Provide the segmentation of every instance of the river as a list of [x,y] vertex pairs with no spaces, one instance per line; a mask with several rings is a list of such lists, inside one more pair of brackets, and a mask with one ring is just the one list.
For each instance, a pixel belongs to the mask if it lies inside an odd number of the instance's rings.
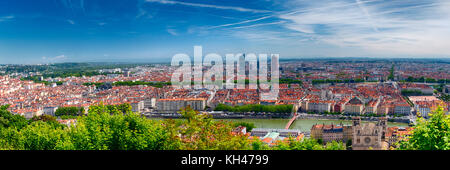
[[[351,125],[352,123],[351,121],[347,120],[340,120],[320,119],[298,119],[291,125],[290,129],[298,129],[304,132],[309,132],[311,128],[314,124],[338,124],[342,123],[344,125]],[[288,123],[289,119],[215,119],[218,120],[222,120],[236,122],[245,122],[254,123],[257,129],[258,128],[272,128],[281,129],[285,128],[286,124]],[[402,127],[406,127],[409,125],[406,123],[398,123],[388,122],[388,126],[390,127],[395,126]],[[363,123],[367,123],[366,121],[362,121]],[[160,119],[158,118],[151,118],[154,119]]]
[[[309,132],[311,128],[314,124],[338,124],[342,123],[344,125],[351,125],[352,123],[351,121],[347,120],[329,120],[323,119],[325,120],[311,119],[298,119],[291,125],[290,129],[299,129],[304,132]],[[286,124],[288,123],[289,119],[224,119],[222,120],[227,120],[235,122],[249,122],[254,123],[257,128],[274,128],[281,129],[285,128]],[[402,127],[406,127],[409,125],[405,123],[398,123],[388,122],[388,126],[390,127],[395,126]],[[366,123],[364,120],[362,123]]]

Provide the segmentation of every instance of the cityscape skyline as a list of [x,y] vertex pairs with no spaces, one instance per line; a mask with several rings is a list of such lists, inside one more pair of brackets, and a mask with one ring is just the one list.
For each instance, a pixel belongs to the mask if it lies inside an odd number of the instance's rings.
[[[17,120],[28,121],[24,125],[28,128],[39,129],[46,124],[44,120],[54,120],[47,122],[64,128],[54,129],[64,133],[71,132],[72,128],[85,127],[85,120],[102,120],[93,117],[109,115],[111,120],[121,116],[132,116],[156,126],[160,125],[171,129],[175,126],[164,126],[174,121],[185,122],[186,111],[198,118],[194,124],[204,119],[211,123],[229,122],[229,128],[222,131],[230,137],[238,137],[244,142],[259,142],[262,147],[271,150],[296,150],[301,148],[284,148],[283,143],[293,139],[297,143],[314,143],[314,148],[308,149],[367,150],[383,150],[408,149],[401,143],[413,140],[426,120],[427,125],[440,117],[448,119],[450,107],[450,81],[449,62],[444,60],[428,59],[419,60],[409,59],[347,59],[313,59],[280,61],[279,73],[271,72],[271,83],[274,75],[279,75],[271,89],[276,89],[276,97],[268,99],[263,97],[267,92],[259,81],[257,88],[252,88],[251,64],[248,65],[247,85],[239,87],[237,74],[235,81],[219,83],[217,87],[211,89],[206,81],[198,88],[178,88],[173,80],[180,76],[178,66],[162,64],[80,63],[66,63],[43,65],[0,65],[0,104],[1,134],[0,148],[9,149],[24,149],[38,150],[42,145],[47,150],[85,150],[84,144],[72,146],[55,147],[51,141],[45,144],[19,145],[15,141],[34,141],[33,138],[18,139],[5,136],[7,130],[13,130]],[[209,80],[211,69],[207,66],[199,72],[189,75],[190,71],[183,71],[183,79],[197,80],[194,75],[203,75],[203,80]],[[445,140],[446,136],[436,136],[435,140],[442,140],[443,148],[439,145],[420,145],[420,150],[447,150]],[[203,130],[208,125],[199,125],[202,130],[197,132],[201,135],[215,130]],[[118,144],[103,145],[102,149],[116,149]],[[430,127],[447,132],[448,126],[432,126]],[[133,147],[121,148],[127,150],[142,150],[134,145],[126,145]],[[234,145],[222,145],[234,148],[221,147],[215,148],[220,150],[235,149]],[[105,128],[95,123],[89,123],[90,128]],[[188,141],[185,144],[201,149],[198,145],[190,145],[194,142]],[[112,137],[128,137],[113,132]],[[240,145],[245,149],[250,149],[253,145]],[[263,80],[265,76],[258,75],[258,80]],[[94,131],[93,134],[98,135],[103,131]],[[153,131],[145,131],[151,134],[160,134]],[[181,139],[193,139],[182,135]],[[153,141],[143,139],[144,144]],[[77,141],[67,138],[66,142]],[[11,132],[19,134],[24,130]],[[161,125],[153,122],[164,121]],[[213,125],[214,129],[221,125]],[[96,113],[100,110],[109,111]],[[226,77],[233,79],[227,73]],[[183,124],[179,128],[187,127]],[[108,139],[104,141],[116,141]]]
[[[439,58],[435,58],[417,57],[413,58],[407,57],[295,57],[291,58],[282,58],[278,60],[281,62],[295,61],[297,62],[308,61],[312,60],[317,61],[335,60],[340,62],[345,61],[351,62],[352,61],[390,61],[395,62],[407,60],[411,60],[415,62],[420,61],[446,62],[450,62],[450,58],[444,58],[446,57]],[[131,64],[140,64],[138,65],[147,64],[152,64],[171,65],[171,60],[169,57],[168,59],[164,59],[153,61],[149,61],[145,60],[137,61],[65,61],[41,63],[0,63],[0,65],[40,65],[75,64]],[[195,60],[191,55],[191,61]],[[223,56],[223,60],[226,60],[225,56]],[[244,53],[247,54],[249,53]]]
[[450,19],[449,3],[442,0],[406,1],[363,0],[315,1],[274,1],[266,0],[242,2],[233,0],[229,1],[215,1],[145,0],[119,1],[108,3],[109,1],[60,0],[38,1],[21,0],[12,2],[0,1],[0,64],[36,64],[70,62],[100,62],[104,61],[121,62],[167,62],[176,53],[185,53],[192,56],[194,45],[204,46],[204,54],[217,53],[223,56],[228,53],[280,53],[280,59],[342,57],[399,58],[450,58],[450,49],[447,44],[450,37],[449,23]]

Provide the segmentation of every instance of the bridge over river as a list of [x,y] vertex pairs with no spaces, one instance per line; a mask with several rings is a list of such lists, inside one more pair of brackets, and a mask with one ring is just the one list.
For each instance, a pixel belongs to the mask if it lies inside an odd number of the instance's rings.
[[298,114],[297,116],[298,105],[296,103],[294,106],[293,104],[292,113],[292,117],[287,124],[286,123],[285,129],[289,129],[290,127],[297,118]]

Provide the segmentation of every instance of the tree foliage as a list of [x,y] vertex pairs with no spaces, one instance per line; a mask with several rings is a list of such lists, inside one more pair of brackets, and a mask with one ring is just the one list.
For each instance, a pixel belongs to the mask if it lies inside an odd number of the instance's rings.
[[440,96],[439,99],[440,99],[446,102],[450,102],[450,95],[444,94]]
[[12,124],[7,128],[0,129],[0,148],[6,149],[29,150],[148,150],[171,149],[167,147],[170,143],[161,122],[151,120],[144,118],[137,114],[130,112],[123,114],[119,108],[112,109],[103,105],[91,106],[87,116],[78,117],[76,124],[70,127],[64,126],[51,126],[52,118],[34,118],[30,125],[12,127]]
[[390,72],[388,78],[390,80],[394,80],[394,65],[392,65],[391,69],[388,71]]
[[414,128],[410,137],[403,141],[399,142],[399,149],[416,150],[450,150],[450,116],[445,114],[445,110],[440,106],[435,109],[437,110],[432,111],[431,117],[428,121],[422,118],[418,118],[418,123]]
[[419,90],[407,90],[405,89],[401,91],[401,94],[405,96],[420,96],[424,94]]
[[233,124],[234,127],[238,127],[241,126],[246,127],[246,131],[248,132],[252,131],[253,127],[254,129],[255,127],[254,123],[248,122],[237,122]]
[[334,141],[330,142],[325,145],[320,144],[318,141],[312,138],[309,138],[301,140],[294,140],[296,139],[290,137],[285,141],[281,141],[276,145],[274,147],[275,150],[345,150],[345,146],[342,142],[338,142]]
[[257,150],[278,149],[276,150],[291,149],[342,149],[339,144],[333,144],[323,146],[316,142],[308,139],[304,141],[298,141],[291,138],[289,144],[283,143],[270,147],[259,139],[250,139],[246,134],[235,134],[231,132],[235,128],[236,124],[228,121],[214,121],[210,115],[198,112],[193,110],[189,107],[180,111],[184,119],[180,119],[176,120],[168,119],[160,121],[151,120],[133,112],[124,105],[107,106],[100,103],[100,105],[90,106],[88,114],[84,116],[78,116],[75,124],[68,126],[57,123],[56,118],[48,115],[33,118],[29,120],[17,115],[13,115],[7,110],[7,106],[1,107],[0,125],[0,149],[15,150],[248,150],[252,149]]
[[441,79],[425,78],[426,77],[415,78],[410,76],[404,81],[407,82],[420,82],[424,83],[422,82],[433,83],[450,83],[450,80],[448,79]]
[[280,80],[279,78],[279,83],[282,84],[297,84],[301,85],[304,83],[300,80],[296,79],[285,78],[281,78]]
[[59,107],[55,112],[55,116],[61,116],[66,115],[75,116],[79,116],[84,114],[84,108],[80,107]]
[[29,121],[25,118],[22,116],[18,115],[14,115],[10,113],[7,109],[9,106],[10,105],[0,106],[0,129],[5,128],[22,128],[28,125]]
[[235,150],[250,149],[250,144],[246,135],[240,134],[232,134],[233,127],[234,128],[230,122],[220,121],[213,121],[212,116],[195,111],[188,107],[187,108],[180,111],[180,112],[185,120],[167,120],[163,122],[169,132],[170,136],[174,142],[173,145],[175,149],[188,150]]

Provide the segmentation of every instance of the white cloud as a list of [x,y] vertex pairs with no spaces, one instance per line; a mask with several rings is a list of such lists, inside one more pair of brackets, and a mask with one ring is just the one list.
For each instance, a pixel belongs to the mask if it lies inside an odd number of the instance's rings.
[[147,2],[151,2],[163,4],[178,5],[190,6],[194,7],[209,8],[219,9],[226,10],[231,10],[243,12],[262,13],[266,13],[271,11],[266,10],[262,10],[245,8],[232,6],[223,6],[206,4],[194,3],[185,2],[169,0],[147,0]]
[[68,23],[72,25],[74,25],[76,23],[72,20],[67,20]]
[[[416,1],[398,1],[378,2],[374,1],[368,2],[358,1],[334,1],[324,2],[309,1],[304,3],[302,7],[295,12],[279,15],[280,19],[288,21],[284,26],[285,28],[302,33],[314,34],[319,41],[343,47],[358,47],[368,51],[377,53],[415,55],[434,55],[439,54],[446,55],[450,55],[450,47],[449,43],[450,37],[450,2],[435,0],[433,2],[423,3],[419,3]],[[411,6],[408,2],[412,2]]]

